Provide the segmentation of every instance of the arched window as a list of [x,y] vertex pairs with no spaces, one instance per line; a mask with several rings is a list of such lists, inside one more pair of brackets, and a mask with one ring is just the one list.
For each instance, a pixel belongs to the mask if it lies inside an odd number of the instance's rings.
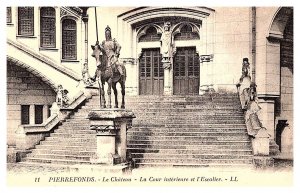
[[56,46],[56,30],[55,19],[56,21],[55,14],[55,9],[51,7],[42,7],[40,10],[40,45],[41,47],[50,48],[55,48]]
[[67,59],[76,60],[77,56],[77,51],[76,47],[77,41],[77,37],[76,32],[77,34],[76,27],[76,21],[72,19],[64,19],[62,22],[62,59]]
[[33,36],[34,34],[34,7],[18,7],[18,35],[22,35]]
[[185,25],[181,28],[180,33],[176,34],[174,38],[176,40],[188,40],[199,39],[199,35],[195,32],[192,31],[192,27],[189,25]]
[[146,34],[142,36],[139,38],[139,42],[144,42],[159,41],[161,37],[161,34],[157,34],[157,31],[155,27],[152,26],[150,27],[146,30]]

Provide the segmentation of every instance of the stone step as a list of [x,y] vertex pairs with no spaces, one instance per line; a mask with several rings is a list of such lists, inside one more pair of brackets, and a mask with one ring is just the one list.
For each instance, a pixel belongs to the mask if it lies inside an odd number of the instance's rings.
[[[222,124],[218,123],[210,124],[177,124],[171,123],[169,124],[165,124],[165,127],[168,128],[204,128],[230,128],[245,127],[245,123],[234,123]],[[143,126],[145,126],[146,125],[138,124],[133,125],[138,127]]]
[[68,119],[67,119],[65,123],[68,123],[82,125],[88,125],[89,123],[89,119],[85,118],[75,119],[70,118]]
[[[218,94],[214,95],[201,95],[203,96],[197,95],[193,95],[195,96],[189,95],[184,96],[172,95],[168,96],[156,95],[143,95],[129,96],[125,96],[125,102],[138,101],[192,101],[197,100],[195,101],[202,100],[211,100],[211,99],[213,96],[213,100],[235,100],[238,98],[238,94],[236,92],[235,94],[227,95],[223,95]],[[100,100],[100,96],[93,96],[92,98],[87,101],[98,101]],[[121,100],[121,97],[118,97],[119,101]],[[107,94],[105,97],[107,98]],[[115,98],[113,97],[112,97],[113,99]]]
[[179,139],[174,140],[168,139],[169,140],[155,139],[150,139],[152,140],[147,139],[143,140],[139,139],[140,140],[134,139],[129,139],[128,137],[127,141],[127,145],[139,144],[142,145],[162,145],[170,147],[182,147],[189,146],[191,147],[203,145],[217,145],[221,146],[226,145],[243,145],[247,146],[251,145],[251,142],[248,140],[240,140],[242,139],[236,140],[222,140],[216,141],[218,140],[213,140],[207,141],[209,140],[195,141],[190,141]]
[[151,153],[164,154],[162,155],[169,154],[184,154],[182,155],[191,154],[217,154],[236,155],[252,155],[252,150],[248,149],[240,149],[242,148],[237,146],[231,147],[226,147],[221,148],[218,146],[213,147],[206,149],[200,145],[199,149],[185,149],[173,148],[175,149],[165,148],[166,149],[161,148],[157,149],[153,148],[143,147],[135,148],[130,145],[128,147],[128,152],[132,153],[130,154],[137,153],[143,154],[146,153]]
[[146,136],[144,137],[150,136],[157,137],[155,136],[162,137],[168,137],[175,136],[173,137],[186,136],[199,136],[203,137],[218,136],[228,137],[233,136],[237,136],[244,137],[244,136],[248,137],[248,133],[246,131],[242,132],[221,132],[223,133],[217,132],[209,132],[205,131],[201,132],[161,132],[143,131],[128,131],[128,138],[130,138],[130,136]]
[[245,155],[227,154],[216,154],[218,153],[210,154],[206,154],[202,153],[198,154],[172,154],[166,153],[168,154],[156,153],[131,153],[132,158],[135,159],[139,158],[140,159],[177,159],[175,158],[180,159],[250,159],[254,156],[250,155]]
[[[223,111],[223,112],[216,110],[188,111],[185,110],[184,112],[186,116],[192,116],[190,117],[197,116],[216,116],[223,117],[221,116],[228,117],[242,117],[244,116],[243,111],[239,110],[233,111]],[[175,108],[174,111],[168,111],[170,112],[162,111],[159,109],[155,109],[152,111],[144,110],[144,108],[140,109],[133,110],[133,111],[136,115],[141,116],[157,115],[162,116],[167,116],[174,117],[182,115],[182,112],[178,112]],[[71,116],[77,116],[79,115],[83,117],[84,118],[86,118],[91,110],[85,109],[81,111],[76,113],[73,115]]]
[[221,169],[225,168],[236,169],[240,170],[241,168],[254,169],[253,167],[254,167],[252,163],[233,163],[235,164],[229,163],[230,164],[222,163],[202,163],[204,164],[198,163],[136,163],[135,166],[137,168],[144,168],[163,167],[170,167],[174,168],[179,167],[189,168],[187,167],[196,168],[208,168],[206,167],[215,168],[221,168]]
[[80,139],[86,138],[91,139],[89,138],[96,139],[96,134],[94,133],[52,133],[50,138],[49,136],[47,139],[54,139],[54,140],[58,138],[71,138],[75,140],[77,139],[82,140]]
[[70,161],[74,160],[79,161],[90,161],[91,156],[79,155],[75,155],[65,154],[67,155],[61,154],[56,154],[50,153],[52,154],[31,154],[27,156],[27,158],[31,158],[48,159],[64,160],[68,160]]
[[96,135],[96,131],[95,130],[91,130],[90,131],[89,126],[84,127],[86,128],[80,127],[80,129],[76,127],[70,127],[60,128],[54,131],[54,133],[72,134],[92,134]]
[[82,156],[91,156],[95,154],[96,153],[96,149],[93,150],[95,151],[86,151],[88,150],[80,151],[82,150],[77,151],[61,150],[51,149],[53,150],[49,149],[33,149],[31,154],[56,154],[65,155]]
[[[215,102],[208,101],[204,101],[184,102],[151,102],[144,101],[146,102],[134,102],[126,103],[126,108],[135,108],[139,107],[156,108],[163,108],[161,107],[167,108],[171,108],[190,107],[200,107],[205,106],[203,107],[214,106],[234,106],[238,107],[242,105],[241,104],[239,101],[213,101]],[[99,103],[100,102],[88,102],[85,106],[91,107],[94,108],[100,108]],[[114,103],[111,104],[114,106]]]
[[211,135],[195,136],[140,136],[132,135],[134,136],[129,135],[127,136],[128,140],[159,140],[163,141],[166,140],[170,140],[174,141],[175,144],[177,140],[188,140],[188,142],[195,141],[200,142],[204,142],[223,141],[244,140],[249,140],[249,136],[245,134],[241,134],[243,135],[232,135],[234,136],[228,135],[224,136],[220,135],[210,136]]
[[[244,115],[242,114],[231,114],[225,115],[227,114],[221,114],[221,115],[213,113],[209,114],[204,112],[200,114],[201,113],[190,113],[184,114],[184,116],[182,116],[182,114],[177,113],[173,113],[167,114],[164,112],[159,111],[157,112],[150,112],[152,113],[145,112],[137,114],[137,118],[147,118],[152,117],[159,118],[164,119],[162,118],[173,119],[223,119],[229,120],[236,119],[244,119]],[[74,118],[79,119],[79,118],[83,119],[87,119],[88,115],[88,113],[80,114],[81,113],[77,113],[71,116],[71,118]]]
[[189,124],[193,125],[208,124],[244,124],[245,122],[245,120],[209,120],[210,119],[204,120],[177,120],[159,119],[153,119],[149,118],[148,120],[141,119],[137,119],[133,120],[133,124],[150,124],[148,125],[160,123],[161,124],[177,124],[182,125]]
[[134,132],[151,132],[158,133],[163,132],[161,133],[174,132],[212,132],[216,132],[220,133],[227,132],[240,132],[242,133],[247,132],[246,128],[204,128],[206,127],[198,128],[163,128],[165,127],[157,128],[142,128],[135,127],[128,129],[127,133]]
[[37,144],[36,149],[42,149],[55,150],[60,151],[58,150],[74,151],[96,151],[96,146],[95,144],[89,145],[83,145],[79,143],[72,144],[68,143],[68,144],[62,146],[62,145],[55,143],[51,143],[53,144],[48,144],[38,145]]
[[72,139],[66,140],[62,139],[58,140],[50,139],[46,138],[45,141],[41,141],[40,144],[40,145],[44,145],[61,146],[65,146],[69,145],[70,146],[95,146],[96,148],[96,138],[91,140],[87,139],[84,139],[80,142],[77,140],[70,138]]
[[67,160],[59,159],[43,158],[24,158],[24,162],[30,162],[41,163],[58,164],[72,165],[77,164],[90,164],[90,161],[80,160]]
[[163,151],[169,151],[169,149],[172,153],[172,150],[177,151],[187,151],[192,150],[190,151],[196,150],[205,152],[208,151],[230,151],[239,150],[252,151],[251,148],[252,147],[250,142],[241,143],[221,144],[208,145],[204,144],[186,145],[181,145],[177,143],[176,144],[172,143],[162,144],[163,143],[144,144],[131,142],[127,144],[128,149],[131,151],[138,151],[149,150],[158,151],[156,150]]
[[47,142],[54,141],[58,143],[63,142],[69,142],[86,143],[95,142],[96,140],[96,135],[90,135],[89,137],[83,136],[78,136],[78,135],[75,137],[69,136],[69,134],[68,133],[65,137],[61,135],[56,136],[52,136],[52,134],[49,138],[48,136],[44,141],[41,142]]
[[251,158],[237,159],[193,159],[189,159],[167,158],[152,158],[147,159],[143,158],[135,158],[133,159],[137,162],[136,163],[158,163],[163,164],[161,163],[175,164],[173,165],[180,164],[252,164],[253,162],[252,158],[250,157]]

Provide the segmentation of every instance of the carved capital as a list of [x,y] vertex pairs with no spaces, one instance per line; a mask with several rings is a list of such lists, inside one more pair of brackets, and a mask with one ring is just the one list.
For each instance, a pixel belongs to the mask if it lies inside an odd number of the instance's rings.
[[212,62],[213,60],[213,56],[214,58],[213,54],[209,54],[211,55],[200,55],[200,61],[201,63],[206,62]]
[[90,125],[90,129],[92,130],[96,130],[98,136],[99,135],[114,135],[116,134],[116,130],[114,126],[112,125]]

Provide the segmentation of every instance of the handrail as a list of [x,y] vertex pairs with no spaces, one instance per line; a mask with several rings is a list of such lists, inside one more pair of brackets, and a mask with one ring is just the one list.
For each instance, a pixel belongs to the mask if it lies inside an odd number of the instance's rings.
[[86,96],[83,94],[85,93],[81,91],[79,92],[73,97],[73,101],[71,102],[70,103],[67,107],[61,107],[60,110],[66,110],[68,111],[73,110],[79,106],[80,104],[86,100]]
[[25,133],[42,133],[49,132],[60,122],[59,118],[57,114],[53,114],[55,115],[51,115],[45,122],[46,123],[41,124],[29,125],[22,125],[24,134]]
[[32,57],[44,63],[58,71],[77,81],[78,81],[81,79],[75,72],[70,69],[57,64],[50,58],[39,53],[37,53],[29,48],[25,45],[15,41],[8,39],[7,40],[7,44],[8,44],[16,48],[21,51],[26,53]]
[[262,124],[259,118],[258,113],[261,109],[259,105],[256,88],[257,86],[253,81],[252,83],[249,73],[249,66],[248,59],[244,57],[243,64],[242,75],[238,84],[236,84],[237,89],[242,108],[244,111],[244,116],[248,135],[251,136],[252,147],[254,155],[261,155],[265,156],[269,155],[269,140],[270,136],[267,131],[267,130]]
[[260,129],[265,129],[262,124],[258,116],[258,112],[262,109],[259,105],[257,96],[256,87],[257,87],[255,83],[251,82],[251,77],[249,76],[244,76],[236,86],[239,94],[239,98],[241,103],[242,108],[244,111],[244,115],[246,126],[248,133],[249,136],[251,136],[255,137]]

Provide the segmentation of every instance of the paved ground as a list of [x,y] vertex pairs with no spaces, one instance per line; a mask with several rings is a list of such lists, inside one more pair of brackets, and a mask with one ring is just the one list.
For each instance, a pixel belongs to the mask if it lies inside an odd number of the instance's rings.
[[[24,174],[28,173],[37,174],[58,174],[66,172],[70,172],[70,168],[69,168],[65,166],[52,166],[47,164],[43,165],[35,164],[33,165],[29,164],[9,163],[8,165],[7,163],[7,168],[8,174]],[[278,172],[283,171],[293,171],[293,161],[289,160],[275,159],[274,162],[274,167],[272,168],[261,169],[257,169],[257,171],[263,171],[261,170]],[[226,168],[198,168],[198,169],[203,170],[211,170],[218,171],[218,170],[222,171],[226,170],[226,169]],[[133,170],[133,173],[138,173],[146,170],[148,168],[138,168]],[[174,170],[179,170],[183,168],[181,168],[171,168]],[[232,170],[234,168],[227,168],[227,169],[228,170]],[[240,170],[236,168],[235,168],[234,170]],[[244,169],[246,168],[241,168]]]

